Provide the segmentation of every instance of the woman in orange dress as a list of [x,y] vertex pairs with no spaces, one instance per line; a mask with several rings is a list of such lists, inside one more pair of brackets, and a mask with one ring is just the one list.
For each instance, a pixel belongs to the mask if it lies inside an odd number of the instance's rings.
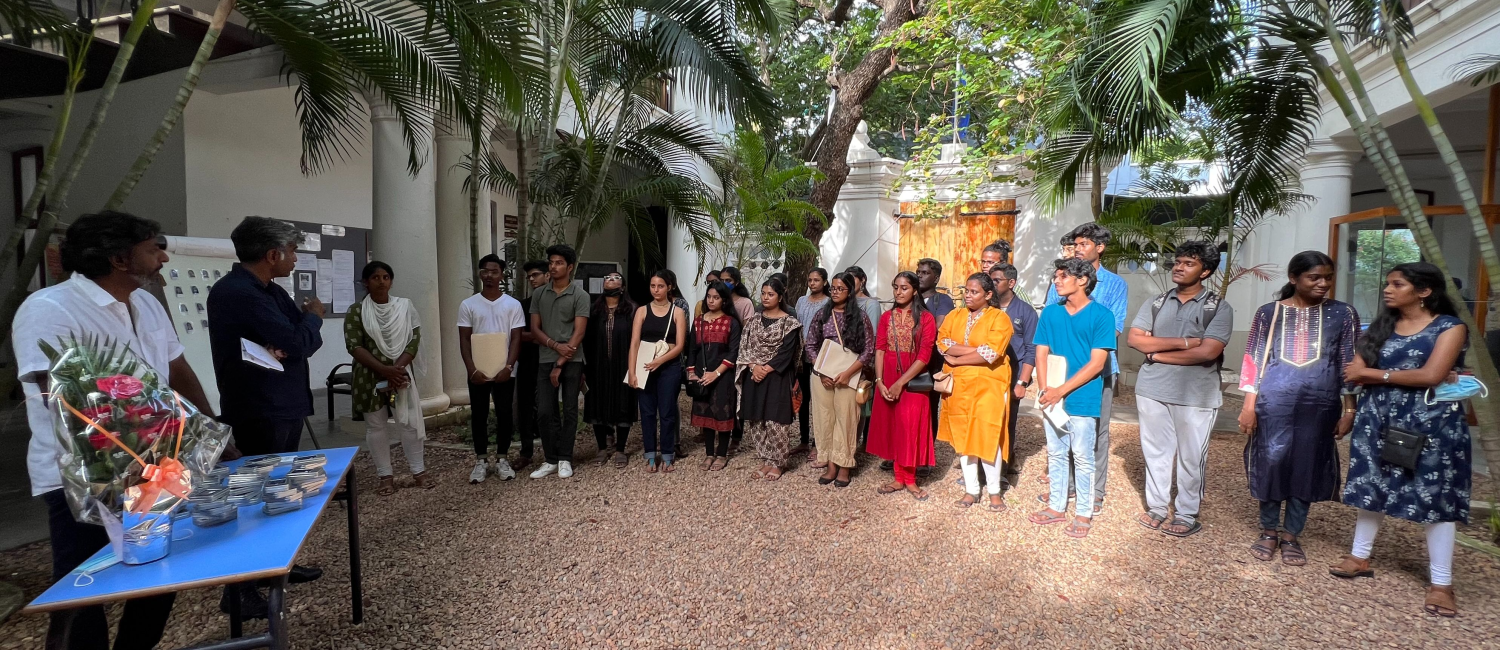
[[989,508],[997,512],[1006,510],[1001,493],[1000,463],[1011,442],[1006,433],[1007,414],[1010,407],[1010,369],[1006,357],[1014,326],[1004,311],[994,306],[995,288],[989,275],[977,273],[967,278],[964,294],[965,311],[955,310],[946,317],[938,333],[938,349],[944,355],[945,371],[953,376],[953,393],[943,398],[938,438],[950,443],[959,455],[967,494],[954,505],[964,509],[979,501],[978,469],[983,467],[988,488]]

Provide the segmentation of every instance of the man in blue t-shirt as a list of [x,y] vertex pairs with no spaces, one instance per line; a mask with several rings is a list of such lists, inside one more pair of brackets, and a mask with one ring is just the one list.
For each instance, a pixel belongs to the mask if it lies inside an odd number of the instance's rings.
[[[1094,267],[1083,259],[1055,260],[1054,285],[1061,302],[1047,305],[1041,314],[1034,339],[1038,383],[1044,388],[1036,403],[1044,411],[1060,404],[1066,416],[1066,427],[1056,427],[1049,416],[1042,417],[1046,433],[1050,483],[1047,508],[1031,515],[1028,519],[1039,525],[1065,522],[1069,477],[1069,452],[1073,455],[1073,481],[1076,485],[1075,516],[1063,532],[1071,537],[1082,538],[1088,534],[1094,512],[1095,440],[1099,425],[1103,392],[1103,377],[1116,344],[1113,312],[1090,298],[1096,279]],[[1066,376],[1059,386],[1046,388],[1059,378],[1049,376],[1049,359],[1055,355],[1066,361]]]

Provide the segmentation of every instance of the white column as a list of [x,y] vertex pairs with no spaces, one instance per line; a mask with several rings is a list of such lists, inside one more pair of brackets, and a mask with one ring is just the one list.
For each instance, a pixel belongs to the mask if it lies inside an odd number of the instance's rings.
[[[424,413],[433,414],[445,410],[451,401],[442,389],[442,322],[440,317],[434,185],[434,165],[430,159],[413,175],[407,171],[408,154],[400,124],[388,107],[377,101],[371,101],[372,143],[372,257],[390,263],[396,274],[394,294],[412,299],[422,323],[422,343],[419,354],[428,372],[417,377],[417,386],[422,399]],[[431,141],[432,130],[427,126],[426,141]]]
[[885,157],[860,160],[850,160],[851,170],[835,204],[833,221],[819,242],[821,265],[833,275],[850,266],[860,266],[867,273],[867,291],[885,302],[891,300],[889,285],[899,269],[899,221],[896,216],[900,201],[891,191],[901,172],[905,162]]
[[1307,250],[1328,251],[1329,220],[1349,213],[1351,204],[1351,182],[1354,164],[1364,153],[1352,144],[1333,140],[1316,140],[1308,151],[1301,172],[1301,191],[1309,199],[1284,217],[1266,221],[1256,229],[1243,245],[1236,264],[1245,267],[1265,265],[1273,279],[1260,281],[1250,276],[1239,280],[1231,287],[1229,299],[1236,307],[1236,330],[1248,330],[1256,308],[1272,299],[1273,292],[1285,283],[1286,263],[1297,253]]
[[[442,334],[442,388],[455,406],[469,404],[465,367],[460,356],[456,323],[459,304],[474,293],[472,286],[471,234],[469,193],[463,188],[467,172],[460,167],[472,147],[466,129],[440,118],[434,148],[436,187],[436,248],[441,254],[436,257],[437,295]],[[488,222],[487,201],[483,207]]]

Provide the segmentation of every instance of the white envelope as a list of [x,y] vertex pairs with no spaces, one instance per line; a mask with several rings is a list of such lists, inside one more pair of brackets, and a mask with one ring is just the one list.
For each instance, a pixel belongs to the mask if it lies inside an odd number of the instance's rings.
[[476,370],[487,377],[495,377],[507,365],[508,359],[510,332],[505,332],[472,334],[470,338],[470,344],[472,359]]
[[[842,373],[859,360],[859,356],[831,339],[824,339],[814,363],[814,371],[823,376],[833,378]],[[860,379],[860,374],[855,374],[846,385],[853,387]]]
[[254,365],[277,371],[284,371],[284,365],[265,347],[242,338],[242,359]]

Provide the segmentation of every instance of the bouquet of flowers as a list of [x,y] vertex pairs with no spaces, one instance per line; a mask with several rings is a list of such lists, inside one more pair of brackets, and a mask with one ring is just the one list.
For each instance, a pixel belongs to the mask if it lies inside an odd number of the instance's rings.
[[[57,340],[56,345],[39,342],[50,363],[50,405],[55,415],[53,428],[63,448],[59,460],[66,495],[76,520],[105,526],[122,560],[158,558],[166,554],[166,540],[161,538],[160,529],[170,538],[170,513],[190,494],[193,475],[204,475],[214,467],[228,443],[231,428],[205,416],[169,388],[158,373],[138,358],[127,346],[88,335]],[[160,544],[160,549],[129,548],[147,542]]]

